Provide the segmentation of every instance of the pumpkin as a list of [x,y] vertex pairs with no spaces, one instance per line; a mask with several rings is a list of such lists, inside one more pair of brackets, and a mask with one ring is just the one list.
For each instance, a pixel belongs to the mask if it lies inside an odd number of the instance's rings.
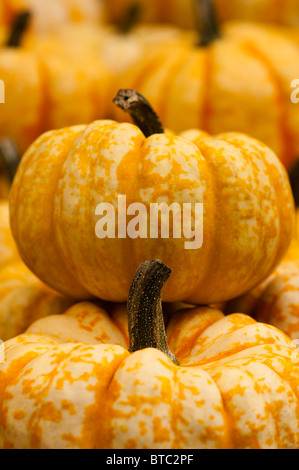
[[29,271],[20,258],[11,233],[9,223],[9,210],[7,201],[0,201],[0,220],[1,224],[0,235],[0,337],[2,341],[13,337],[25,331],[28,326],[35,320],[49,314],[56,314],[64,312],[68,307],[74,303],[73,299],[64,297],[55,292],[44,284]]
[[[265,23],[272,23],[281,24],[289,26],[299,26],[299,5],[297,0],[286,0],[282,1],[272,0],[212,0],[215,7],[219,20],[224,21],[235,19],[240,20],[259,21]],[[141,20],[147,22],[155,22],[159,21],[169,23],[188,28],[195,28],[194,11],[194,0],[179,0],[167,1],[162,2],[158,0],[104,0],[104,5],[109,21],[120,23],[128,8],[132,5],[138,5],[141,12]]]
[[100,0],[84,0],[84,2],[77,0],[51,0],[50,2],[46,0],[2,0],[0,10],[0,22],[5,25],[11,25],[15,16],[25,10],[30,10],[33,16],[32,29],[38,33],[44,33],[59,30],[69,24],[86,22],[92,24],[99,22],[104,19]]
[[[111,302],[125,302],[131,279],[142,259],[159,258],[173,269],[174,275],[165,290],[165,302],[185,301],[205,304],[227,300],[252,288],[268,276],[281,259],[291,242],[294,219],[294,205],[286,170],[269,147],[241,133],[229,133],[211,137],[202,131],[190,130],[179,136],[163,130],[162,124],[146,99],[133,90],[121,90],[115,99],[116,104],[130,112],[136,124],[120,123],[110,120],[100,120],[87,125],[70,127],[48,132],[39,137],[23,156],[15,177],[10,194],[11,226],[21,257],[33,273],[57,291],[75,298],[85,300],[94,296]],[[150,215],[151,204],[166,203],[168,209],[174,202],[181,221],[174,224],[169,221],[167,235],[167,212],[161,225],[157,207],[158,232],[152,236],[150,228],[151,217],[146,217],[146,224],[140,229],[140,210],[134,212],[131,203],[141,203],[145,213]],[[110,220],[97,219],[103,207],[98,204],[109,204]],[[125,212],[138,218],[128,217],[127,223],[137,227],[132,237],[128,235]],[[198,203],[203,205],[203,224],[199,216]],[[96,226],[109,225],[104,234]],[[189,210],[182,216],[184,204],[188,204]],[[111,208],[117,222],[113,229],[113,214]],[[120,201],[119,195],[127,197]]]
[[[43,132],[49,129],[86,122],[106,116],[106,97],[109,93],[110,87],[110,73],[98,54],[84,46],[80,48],[69,43],[64,45],[57,41],[46,38],[35,41],[34,46],[25,48],[18,46],[23,34],[18,33],[16,42],[11,39],[16,37],[14,28],[7,42],[8,46],[0,48],[0,79],[4,81],[6,89],[6,103],[2,105],[0,117],[0,135],[13,139],[21,155],[33,141]],[[23,30],[26,26],[26,21],[20,25]],[[14,27],[19,28],[20,24],[17,20]]]
[[[78,51],[82,51],[82,58],[86,53],[94,56],[94,61],[101,63],[109,78],[110,90],[105,93],[106,97],[105,102],[106,107],[105,118],[113,114],[112,103],[113,98],[121,86],[121,77],[142,60],[143,56],[151,50],[155,50],[158,47],[170,45],[174,47],[193,43],[195,39],[195,32],[187,31],[170,25],[158,24],[149,25],[136,23],[128,18],[124,25],[117,27],[111,25],[91,26],[87,24],[79,25],[75,24],[69,25],[57,32],[41,36],[27,34],[23,42],[25,49],[41,51],[41,56],[48,56],[48,51],[53,49],[53,43],[59,50],[61,43],[66,50],[70,49],[72,54],[78,54]],[[99,104],[98,116],[105,116]],[[86,60],[86,68],[91,67]]]
[[[225,317],[221,312],[207,307],[201,307],[177,313],[169,322],[166,336],[161,305],[161,291],[170,273],[170,269],[158,260],[143,262],[133,279],[128,298],[128,317],[125,310],[116,320],[96,304],[85,302],[78,304],[62,315],[45,317],[35,323],[23,334],[4,343],[4,362],[0,367],[0,448],[82,449],[212,449],[231,448],[252,449],[299,448],[299,370],[298,365],[299,355],[290,339],[275,327],[260,323],[245,315],[237,314]],[[127,335],[123,331],[123,326],[128,318]]]
[[[297,130],[299,125],[299,107],[290,100],[291,91],[290,86],[295,77],[299,76],[299,49],[297,44],[277,28],[271,28],[258,24],[238,22],[223,25],[220,31],[215,28],[215,20],[211,11],[207,10],[206,19],[202,21],[200,41],[192,46],[161,47],[147,53],[138,64],[120,77],[123,88],[133,88],[148,98],[166,127],[178,132],[191,128],[200,128],[212,134],[234,130],[251,135],[265,143],[274,150],[288,169],[299,153],[299,139]],[[117,110],[112,117],[120,121],[125,120],[124,114]]]

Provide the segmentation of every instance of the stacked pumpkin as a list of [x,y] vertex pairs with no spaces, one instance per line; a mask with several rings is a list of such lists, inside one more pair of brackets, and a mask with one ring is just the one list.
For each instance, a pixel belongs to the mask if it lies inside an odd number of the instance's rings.
[[[299,106],[291,102],[291,83],[299,74],[299,45],[280,29],[258,24],[240,22],[224,24],[217,28],[214,14],[209,1],[199,0],[199,39],[194,44],[180,47],[162,47],[148,54],[136,66],[120,76],[119,81],[123,87],[132,88],[147,96],[163,121],[165,126],[179,132],[187,128],[200,128],[212,134],[232,130],[247,133],[262,141],[272,148],[287,167],[291,167],[299,152],[298,128],[299,124]],[[113,116],[118,120],[124,120],[124,115],[118,112]]]
[[[294,240],[295,204],[286,168],[294,158],[297,140],[294,130],[298,121],[297,112],[283,99],[288,79],[296,68],[297,48],[290,40],[257,26],[239,25],[231,28],[231,39],[216,39],[213,17],[209,15],[211,32],[202,24],[203,43],[214,33],[215,45],[190,52],[189,35],[180,46],[175,42],[162,47],[140,62],[137,55],[119,65],[123,73],[113,71],[110,92],[122,80],[138,77],[133,84],[156,104],[156,112],[143,95],[132,89],[121,89],[112,105],[131,116],[125,120],[112,120],[108,111],[105,119],[54,129],[40,135],[22,156],[9,196],[11,229],[17,248],[31,275],[63,296],[78,300],[65,313],[56,315],[54,308],[4,344],[5,361],[0,366],[0,448],[94,448],[117,449],[152,448],[156,449],[225,448],[299,448],[299,355],[290,336],[285,335],[286,323],[275,327],[267,316],[263,323],[237,310],[227,311],[236,298],[250,298],[287,273],[295,274],[299,268],[298,246]],[[232,96],[241,96],[240,73],[235,61],[247,60],[260,85],[251,88],[243,101],[229,103]],[[195,89],[199,93],[212,74],[209,65],[216,54],[219,110],[206,89],[193,109]],[[160,204],[160,229],[152,236],[153,224],[148,217],[154,204]],[[283,68],[267,46],[268,33],[277,46],[276,55],[286,55]],[[77,44],[64,45],[63,59],[74,58]],[[226,58],[229,51],[233,62],[227,69],[220,69],[222,53]],[[92,32],[87,41],[93,56],[99,49]],[[259,132],[271,140],[271,148],[250,135]],[[227,129],[220,115],[222,111],[233,112]],[[52,45],[46,41],[35,50],[52,52]],[[252,32],[256,33],[260,46],[247,39]],[[267,105],[260,124],[256,123],[261,107]],[[173,211],[167,225],[165,207]],[[168,74],[180,70],[173,83]],[[237,123],[246,126],[246,135],[238,129]],[[216,308],[215,304],[223,304],[226,315]],[[185,206],[189,210],[182,216],[180,209]],[[121,207],[120,195],[127,198]],[[143,211],[135,206],[142,203]]]

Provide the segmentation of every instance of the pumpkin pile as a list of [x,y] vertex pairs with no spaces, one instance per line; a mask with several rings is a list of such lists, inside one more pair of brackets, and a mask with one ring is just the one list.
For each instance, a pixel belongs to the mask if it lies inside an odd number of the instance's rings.
[[5,86],[5,102],[0,104],[0,374],[0,449],[299,449],[299,272],[298,199],[299,189],[299,105],[291,101],[292,81],[299,78],[298,1],[277,2],[266,18],[271,0],[223,2],[219,0],[145,1],[93,1],[57,0],[50,2],[4,0],[0,7],[0,79]]

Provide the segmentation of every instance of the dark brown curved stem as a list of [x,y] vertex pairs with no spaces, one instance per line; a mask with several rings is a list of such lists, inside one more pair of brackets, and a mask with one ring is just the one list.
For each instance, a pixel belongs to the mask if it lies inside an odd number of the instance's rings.
[[125,14],[122,20],[118,25],[117,28],[119,33],[124,35],[129,33],[138,22],[138,21],[140,17],[141,10],[141,6],[137,3],[133,3],[135,4],[130,5]]
[[10,183],[12,183],[20,161],[20,156],[18,151],[14,143],[11,139],[6,138],[2,138],[0,141],[0,171],[5,173]]
[[31,15],[29,11],[23,11],[16,15],[13,22],[12,27],[9,38],[7,39],[6,46],[9,47],[19,47],[24,34],[27,29],[28,26],[31,18]]
[[137,91],[128,89],[121,89],[118,93],[113,102],[124,111],[130,114],[134,122],[140,129],[144,134],[147,137],[154,134],[164,133],[163,127],[156,113],[153,109],[148,101],[140,94]]
[[294,198],[296,208],[298,208],[299,206],[299,160],[296,160],[295,164],[292,167],[289,171],[289,178]]
[[221,37],[219,25],[216,15],[214,6],[212,0],[195,0],[195,5],[196,19],[198,24],[198,28],[200,37],[198,44],[201,47],[205,47],[209,45],[213,42]]
[[139,350],[147,348],[154,348],[158,349],[167,355],[175,364],[180,365],[175,356],[170,352],[167,341],[163,317],[161,295],[163,287],[172,272],[165,264],[158,260],[152,260],[141,263],[134,276],[130,289],[128,300],[128,323],[130,342],[129,351],[132,353]]

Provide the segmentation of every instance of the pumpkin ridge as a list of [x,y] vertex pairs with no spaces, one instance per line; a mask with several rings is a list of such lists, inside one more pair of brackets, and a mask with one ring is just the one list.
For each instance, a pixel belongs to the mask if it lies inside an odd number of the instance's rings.
[[[76,283],[78,282],[73,275],[73,270],[69,263],[69,258],[64,256],[63,250],[61,247],[59,238],[57,235],[57,227],[56,214],[57,198],[57,194],[59,194],[58,189],[61,183],[64,166],[67,160],[69,155],[76,146],[78,142],[82,139],[83,136],[86,129],[82,129],[80,133],[75,137],[67,151],[64,152],[64,157],[63,162],[60,166],[59,173],[56,178],[55,185],[53,193],[56,195],[52,201],[52,210],[50,211],[51,217],[51,230],[54,239],[56,243],[52,244],[56,246],[57,252],[60,257],[64,262],[64,266],[70,278]],[[81,288],[85,290],[81,283],[80,284]]]
[[[223,404],[223,407],[227,416],[229,417],[228,422],[228,429],[229,429],[232,446],[232,448],[237,449],[244,449],[248,448],[255,449],[260,449],[261,447],[255,437],[256,431],[248,436],[240,436],[240,433],[238,424],[238,413],[236,417],[236,412],[232,404],[227,392],[223,391],[218,383],[216,377],[215,380],[212,373],[212,377],[215,381],[216,385],[219,390]],[[240,368],[237,366],[235,368],[238,372]],[[231,366],[230,369],[234,369],[234,366]],[[265,428],[265,425],[261,425],[262,428]],[[236,390],[236,392],[241,392],[241,390]],[[248,374],[244,370],[243,373]]]
[[[220,336],[219,334],[204,344],[199,343],[198,347],[200,355],[208,351],[219,342],[220,342],[219,346],[222,351],[224,345],[224,352],[221,351],[211,356],[211,352],[209,358],[203,357],[193,363],[193,350],[190,351],[191,356],[189,356],[189,364],[182,364],[186,367],[198,366],[202,364],[206,364],[227,358],[244,350],[247,350],[258,345],[277,344],[277,342],[281,340],[283,345],[284,344],[283,340],[290,340],[284,333],[271,325],[267,325],[264,323],[260,323],[253,320],[242,326],[238,323],[234,323],[231,327]],[[247,343],[243,338],[240,344],[230,343],[232,337],[240,335],[238,333],[246,335],[251,333],[251,334]],[[209,325],[203,333],[199,334],[198,339],[202,335],[204,340],[214,329],[214,323]],[[230,316],[232,320],[238,320],[238,317],[246,319],[246,317],[242,314],[231,314]],[[262,332],[259,331],[259,327],[269,333],[269,330],[273,331],[273,336],[264,336]],[[223,323],[227,321],[227,317],[224,317],[219,321]],[[275,333],[280,335],[275,337]],[[229,346],[227,346],[227,341],[229,341]],[[215,324],[217,328],[219,325]]]

